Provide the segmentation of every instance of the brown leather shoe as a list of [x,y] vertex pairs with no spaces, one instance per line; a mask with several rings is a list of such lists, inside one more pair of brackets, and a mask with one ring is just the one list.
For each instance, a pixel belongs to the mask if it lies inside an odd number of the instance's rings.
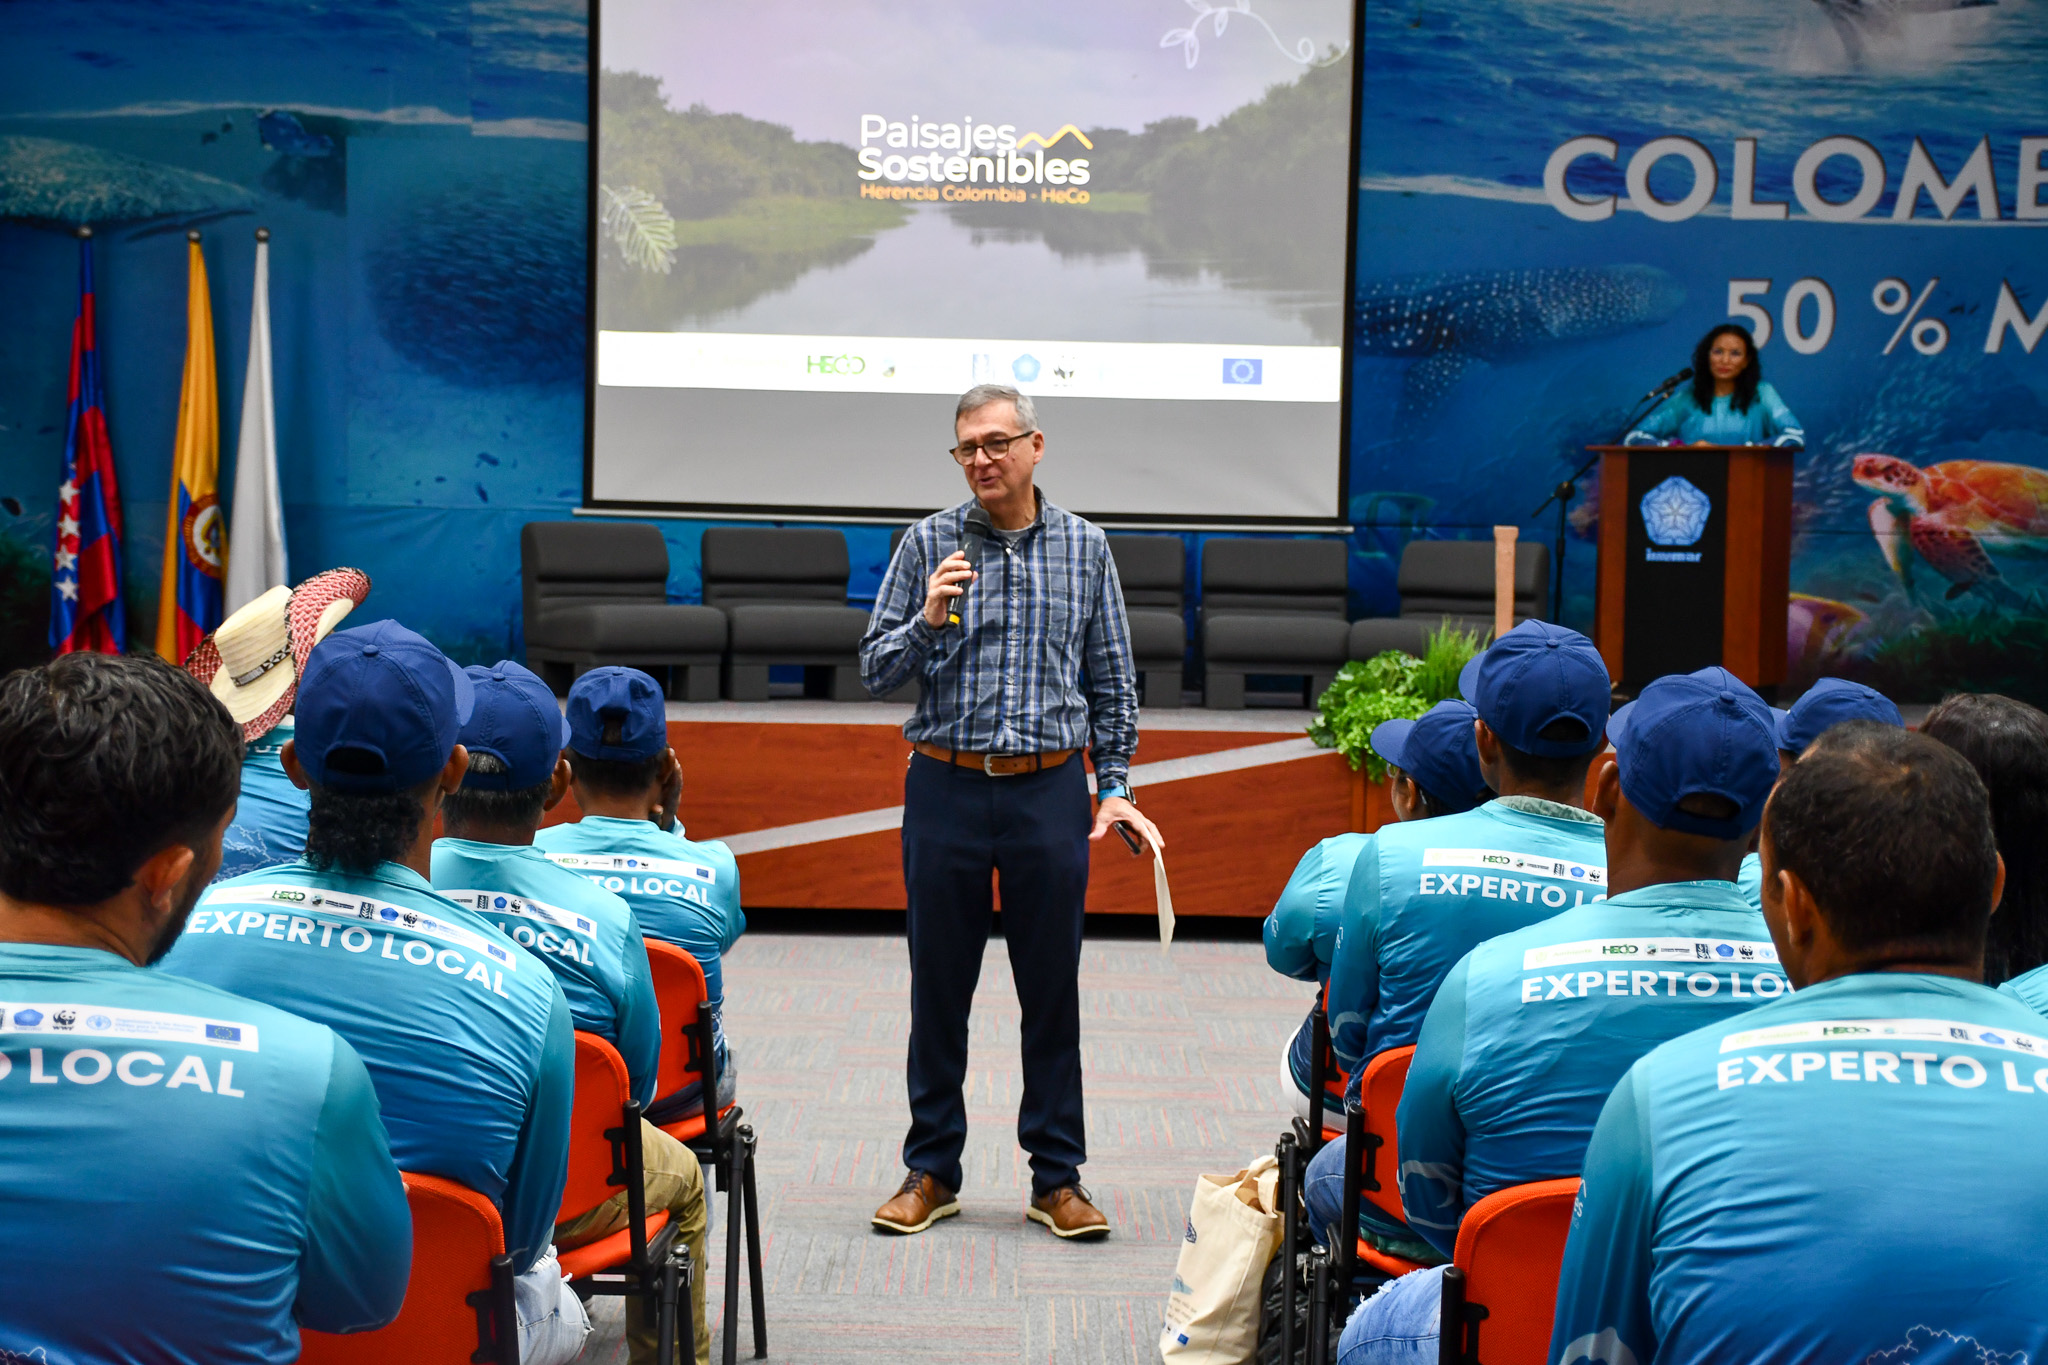
[[911,1170],[907,1174],[896,1195],[877,1210],[872,1219],[873,1226],[879,1231],[896,1234],[914,1234],[924,1230],[939,1219],[959,1214],[961,1210],[954,1193],[923,1171]]
[[1108,1236],[1110,1229],[1107,1219],[1091,1202],[1085,1190],[1077,1184],[1054,1190],[1043,1197],[1034,1197],[1026,1211],[1027,1219],[1044,1224],[1059,1238],[1093,1240]]

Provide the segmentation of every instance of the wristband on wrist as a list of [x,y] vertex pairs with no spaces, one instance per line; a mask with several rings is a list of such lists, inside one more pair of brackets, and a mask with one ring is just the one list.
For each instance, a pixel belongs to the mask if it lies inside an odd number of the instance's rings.
[[1114,781],[1099,786],[1097,794],[1098,802],[1114,797],[1119,797],[1127,801],[1133,800],[1133,792],[1126,782]]

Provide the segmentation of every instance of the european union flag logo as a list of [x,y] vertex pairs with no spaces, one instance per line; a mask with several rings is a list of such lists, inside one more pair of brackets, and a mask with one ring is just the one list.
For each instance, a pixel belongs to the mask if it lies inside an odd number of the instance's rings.
[[1229,385],[1262,385],[1262,360],[1253,358],[1225,358],[1222,362],[1222,383]]
[[207,1024],[204,1030],[205,1037],[210,1041],[241,1042],[242,1032],[238,1026]]

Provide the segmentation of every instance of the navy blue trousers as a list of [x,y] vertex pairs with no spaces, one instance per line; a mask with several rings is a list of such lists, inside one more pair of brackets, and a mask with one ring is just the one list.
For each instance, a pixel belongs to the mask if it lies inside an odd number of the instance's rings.
[[907,1080],[912,1122],[903,1147],[903,1163],[958,1191],[967,1125],[962,1087],[967,1068],[969,1016],[994,912],[992,873],[1000,882],[1005,936],[1021,1009],[1022,1093],[1017,1129],[1018,1142],[1029,1153],[1034,1197],[1075,1182],[1086,1154],[1079,1038],[1078,967],[1082,937],[1092,817],[1083,764],[1077,756],[1048,771],[999,778],[914,754],[907,774],[902,832],[912,978]]

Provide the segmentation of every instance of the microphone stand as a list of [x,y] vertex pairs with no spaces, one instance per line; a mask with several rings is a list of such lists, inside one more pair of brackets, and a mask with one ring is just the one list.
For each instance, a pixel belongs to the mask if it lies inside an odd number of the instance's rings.
[[[1577,482],[1588,474],[1602,457],[1595,451],[1568,477],[1554,488],[1548,498],[1531,513],[1528,520],[1534,521],[1555,502],[1557,509],[1553,548],[1552,620],[1561,618],[1569,508],[1577,493]],[[1620,444],[1653,404],[1660,403],[1680,386],[1685,380],[1675,380],[1658,387],[1639,400],[1608,445]]]

